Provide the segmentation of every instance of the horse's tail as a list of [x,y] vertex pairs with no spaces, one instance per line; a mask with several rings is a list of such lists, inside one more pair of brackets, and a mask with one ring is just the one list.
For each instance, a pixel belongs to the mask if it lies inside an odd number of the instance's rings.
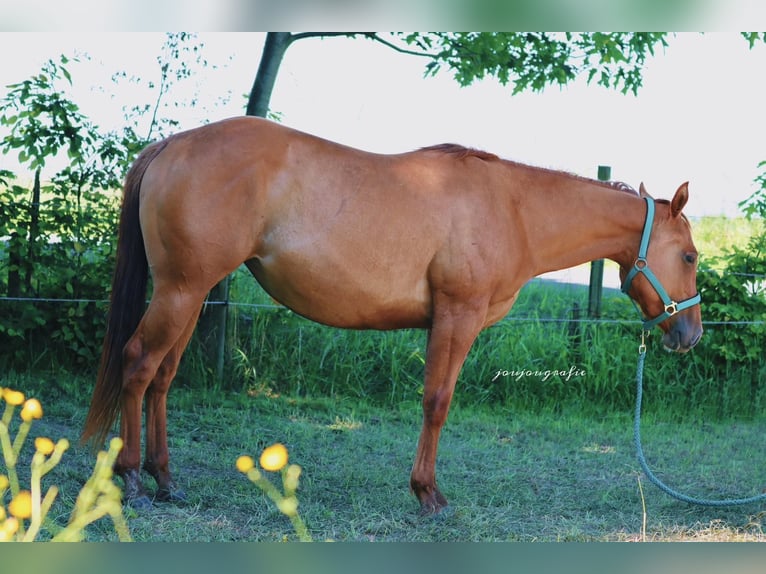
[[141,183],[146,169],[168,143],[166,139],[146,147],[132,165],[126,177],[119,226],[115,271],[113,276],[106,332],[104,339],[98,374],[80,442],[92,441],[96,448],[103,444],[119,413],[121,404],[123,348],[136,329],[144,312],[148,278],[148,265],[139,218],[139,202]]

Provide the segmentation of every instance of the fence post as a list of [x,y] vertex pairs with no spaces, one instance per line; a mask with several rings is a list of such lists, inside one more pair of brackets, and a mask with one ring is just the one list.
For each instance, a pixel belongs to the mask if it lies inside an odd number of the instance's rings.
[[229,296],[229,286],[230,276],[226,276],[222,281],[212,288],[208,296],[207,301],[199,320],[198,329],[198,335],[206,361],[214,366],[216,376],[218,381],[222,381],[226,360],[226,345]]
[[[591,318],[598,318],[601,314],[601,305],[603,286],[603,280],[604,260],[600,259],[591,262],[590,271],[590,277],[588,303],[588,316]],[[601,181],[607,181],[611,179],[611,167],[600,165],[598,168],[598,179]]]

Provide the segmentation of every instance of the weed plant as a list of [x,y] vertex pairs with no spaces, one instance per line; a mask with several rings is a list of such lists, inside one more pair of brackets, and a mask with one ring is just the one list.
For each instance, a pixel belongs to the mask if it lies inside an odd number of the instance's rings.
[[[30,464],[30,489],[21,488],[17,464],[21,458],[22,450],[34,422],[43,416],[42,404],[36,399],[26,399],[22,392],[8,388],[0,388],[0,395],[6,404],[0,426],[0,445],[6,473],[0,475],[0,542],[13,541],[29,542],[37,540],[43,529],[49,533],[52,541],[74,542],[82,540],[87,526],[105,516],[110,516],[120,540],[129,542],[131,538],[122,510],[121,492],[112,480],[112,468],[123,443],[118,437],[112,440],[108,451],[99,453],[93,473],[79,493],[67,525],[63,528],[47,517],[59,492],[58,486],[50,486],[43,496],[42,489],[42,479],[60,463],[64,453],[69,447],[68,439],[61,439],[55,443],[47,437],[37,437],[34,442],[35,451]],[[20,422],[14,437],[12,432],[15,412],[18,406],[22,407],[19,413]]]

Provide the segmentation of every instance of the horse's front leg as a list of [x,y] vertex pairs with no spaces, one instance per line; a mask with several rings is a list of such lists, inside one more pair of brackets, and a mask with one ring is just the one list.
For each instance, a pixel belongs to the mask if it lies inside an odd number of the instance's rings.
[[439,436],[447,417],[457,378],[467,355],[484,322],[486,311],[485,306],[448,303],[441,308],[436,305],[432,327],[429,332],[427,345],[423,405],[423,425],[418,444],[417,452],[410,479],[411,489],[420,501],[422,514],[436,514],[449,504],[436,486],[435,467]]

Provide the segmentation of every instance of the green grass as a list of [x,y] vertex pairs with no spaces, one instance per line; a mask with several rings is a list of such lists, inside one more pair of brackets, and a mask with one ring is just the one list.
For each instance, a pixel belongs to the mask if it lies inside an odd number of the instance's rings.
[[[258,455],[262,448],[280,440],[289,447],[290,461],[302,465],[299,509],[315,541],[571,541],[706,540],[763,540],[763,516],[758,505],[735,509],[706,509],[674,501],[649,484],[639,473],[633,450],[630,409],[595,418],[574,410],[533,413],[506,408],[479,406],[454,408],[444,430],[437,469],[440,486],[452,504],[449,512],[436,518],[419,518],[417,502],[408,490],[408,479],[420,424],[420,407],[414,400],[387,407],[349,398],[304,398],[243,392],[203,393],[174,388],[171,393],[169,423],[171,457],[177,480],[190,496],[187,504],[158,504],[151,512],[127,512],[132,536],[138,541],[276,541],[296,539],[288,521],[255,486],[233,467],[240,454]],[[765,419],[739,421],[667,420],[653,395],[647,391],[643,441],[649,462],[671,485],[695,495],[715,497],[749,495],[762,489]],[[31,434],[70,438],[73,446],[48,480],[60,486],[62,502],[52,512],[63,519],[93,464],[92,454],[75,443],[84,418],[90,381],[69,377],[30,378],[17,376],[0,380],[0,385],[13,386],[41,398],[46,412]],[[88,528],[88,540],[115,540],[107,520]],[[645,530],[639,480],[643,487],[647,516]]]

